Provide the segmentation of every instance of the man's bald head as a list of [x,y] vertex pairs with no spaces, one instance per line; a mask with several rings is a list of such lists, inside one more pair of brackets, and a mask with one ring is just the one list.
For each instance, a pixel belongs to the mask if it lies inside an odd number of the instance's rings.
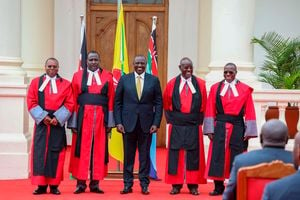
[[262,146],[264,147],[268,146],[273,147],[282,147],[284,148],[287,142],[288,138],[288,129],[286,125],[281,121],[276,119],[271,119],[264,124],[261,129],[261,136],[260,134]]
[[298,132],[295,137],[294,146],[293,152],[294,164],[296,170],[298,170],[298,168],[300,160],[300,132]]

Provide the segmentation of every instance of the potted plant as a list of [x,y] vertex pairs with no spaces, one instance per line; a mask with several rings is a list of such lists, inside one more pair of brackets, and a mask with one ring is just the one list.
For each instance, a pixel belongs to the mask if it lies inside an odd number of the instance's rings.
[[[259,39],[255,37],[252,39],[252,43],[258,44],[265,50],[266,54],[266,58],[260,71],[258,75],[260,81],[267,83],[276,89],[300,89],[300,38],[286,38],[274,32],[267,32]],[[295,105],[291,105],[290,102],[286,108],[285,118],[286,116],[286,122],[289,128],[289,134],[292,139],[297,131],[297,126],[299,118],[299,108]]]

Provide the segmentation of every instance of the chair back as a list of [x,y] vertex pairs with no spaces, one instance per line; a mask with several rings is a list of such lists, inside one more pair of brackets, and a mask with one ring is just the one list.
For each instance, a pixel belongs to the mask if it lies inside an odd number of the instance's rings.
[[296,171],[292,164],[288,163],[288,164],[278,160],[276,160],[269,163],[263,163],[252,166],[244,167],[240,168],[238,172],[237,185],[237,200],[257,200],[262,198],[263,191],[266,184],[270,182],[292,174],[296,172]]

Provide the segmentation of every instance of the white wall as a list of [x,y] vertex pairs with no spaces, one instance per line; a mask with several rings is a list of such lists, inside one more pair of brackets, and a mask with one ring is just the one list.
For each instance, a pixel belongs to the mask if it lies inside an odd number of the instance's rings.
[[[299,23],[300,15],[299,9],[300,9],[300,0],[256,0],[256,7],[254,32],[254,36],[259,38],[266,32],[274,31],[286,37],[300,37],[300,27]],[[254,63],[256,67],[256,72],[258,72],[260,67],[261,67],[265,58],[265,54],[263,49],[256,44],[254,47]]]
[[75,0],[77,1],[69,0],[55,0],[55,8],[54,14],[55,18],[54,33],[55,31],[54,38],[54,51],[55,57],[59,60],[60,64],[60,74],[67,79],[71,80],[73,73],[77,70],[80,50],[80,26],[81,24],[80,15],[86,15],[86,0]]
[[168,50],[168,80],[179,74],[178,66],[181,58],[185,57],[189,57],[193,62],[196,69],[198,65],[198,44],[199,32],[199,0],[189,0],[185,1],[181,0],[169,0],[169,15]]

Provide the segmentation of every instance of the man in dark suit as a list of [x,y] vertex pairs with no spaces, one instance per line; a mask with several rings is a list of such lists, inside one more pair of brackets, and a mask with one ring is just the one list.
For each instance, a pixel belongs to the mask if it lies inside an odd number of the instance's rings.
[[149,194],[148,186],[150,182],[149,178],[150,162],[150,149],[152,133],[157,132],[161,121],[162,113],[162,95],[160,83],[157,77],[145,73],[146,63],[146,57],[139,55],[135,57],[133,64],[135,71],[127,75],[122,76],[117,87],[115,96],[114,113],[115,123],[119,132],[123,134],[124,154],[124,171],[123,169],[124,189],[119,193],[124,194],[131,193],[133,184],[133,170],[136,151],[136,147],[138,147],[139,155],[139,177],[142,194]]
[[284,199],[293,200],[298,200],[300,197],[300,174],[299,170],[300,154],[300,133],[298,132],[295,138],[293,153],[295,170],[298,170],[295,174],[285,177],[276,181],[272,182],[266,186],[263,195],[263,200],[280,200]]
[[223,196],[223,200],[231,200],[236,199],[236,189],[237,175],[239,168],[247,166],[251,166],[265,162],[270,162],[274,160],[280,160],[286,163],[292,163],[292,155],[290,151],[284,150],[286,144],[288,139],[288,130],[285,124],[279,120],[275,119],[271,119],[264,124],[261,129],[260,139],[263,149],[251,151],[247,153],[241,154],[235,157],[231,171],[229,181],[224,192]]

